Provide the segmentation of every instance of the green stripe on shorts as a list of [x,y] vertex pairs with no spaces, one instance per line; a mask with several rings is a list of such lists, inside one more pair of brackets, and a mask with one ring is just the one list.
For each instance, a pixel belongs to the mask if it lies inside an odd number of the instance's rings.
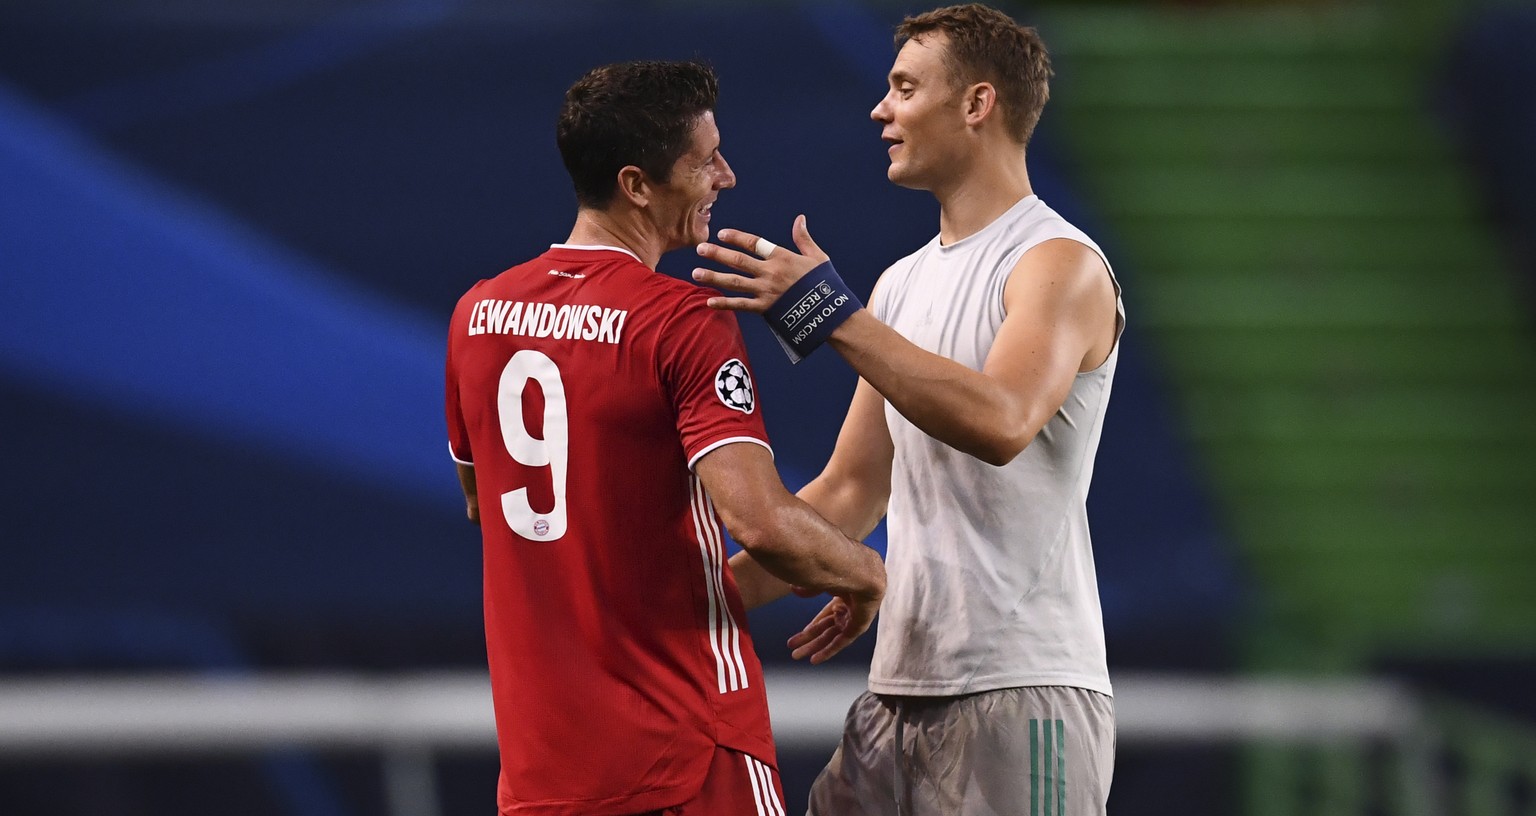
[[1057,770],[1057,816],[1064,816],[1064,805],[1066,789],[1065,780],[1066,773],[1065,750],[1065,726],[1063,720],[1056,720],[1057,743],[1056,748]]
[[1041,816],[1041,810],[1047,816],[1051,816],[1053,794],[1056,816],[1065,816],[1066,774],[1065,747],[1065,724],[1063,720],[1043,720],[1029,719],[1030,745],[1030,816]]
[[1039,769],[1040,765],[1038,753],[1039,725],[1039,719],[1029,719],[1031,772],[1030,777],[1030,816],[1039,816]]

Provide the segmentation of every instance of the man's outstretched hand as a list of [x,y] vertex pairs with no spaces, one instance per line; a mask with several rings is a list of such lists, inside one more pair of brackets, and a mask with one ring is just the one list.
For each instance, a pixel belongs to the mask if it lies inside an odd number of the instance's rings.
[[840,652],[868,629],[878,612],[881,600],[861,600],[846,596],[836,596],[824,607],[801,632],[791,637],[786,643],[792,650],[792,657],[797,660],[809,657],[810,664],[820,664]]
[[734,269],[737,273],[721,272],[697,267],[693,272],[693,279],[699,283],[744,294],[739,297],[720,296],[710,298],[707,305],[716,309],[762,313],[778,300],[781,295],[807,273],[829,259],[808,233],[805,215],[799,215],[792,225],[792,235],[800,253],[776,245],[766,257],[760,259],[753,252],[761,236],[739,230],[723,229],[717,233],[717,240],[741,249],[732,249],[715,243],[702,243],[697,248],[697,253],[704,258]]

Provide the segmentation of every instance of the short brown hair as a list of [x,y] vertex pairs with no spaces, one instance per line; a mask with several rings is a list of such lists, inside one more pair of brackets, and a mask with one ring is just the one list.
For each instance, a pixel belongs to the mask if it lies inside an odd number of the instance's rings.
[[898,50],[908,41],[936,32],[946,35],[949,43],[944,59],[958,88],[979,81],[991,82],[996,87],[1009,130],[1020,144],[1027,144],[1049,97],[1049,79],[1053,74],[1047,50],[1036,29],[1018,23],[1005,13],[976,2],[937,9],[905,18],[896,30],[895,45]]
[[616,193],[618,172],[625,166],[636,165],[657,182],[667,183],[674,163],[689,149],[691,132],[699,116],[714,109],[718,93],[718,81],[712,68],[700,62],[635,61],[601,66],[590,71],[568,89],[556,128],[557,144],[573,184],[579,206],[602,208]]

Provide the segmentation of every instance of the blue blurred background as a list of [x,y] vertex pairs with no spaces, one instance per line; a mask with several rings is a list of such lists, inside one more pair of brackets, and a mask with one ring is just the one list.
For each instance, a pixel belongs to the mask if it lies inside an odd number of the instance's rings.
[[[707,59],[720,73],[722,148],[740,180],[717,204],[715,222],[786,239],[798,212],[859,292],[937,229],[932,197],[890,186],[871,108],[883,93],[894,23],[926,4],[413,0],[0,2],[0,7],[0,381],[5,417],[0,533],[0,670],[11,676],[127,671],[392,670],[483,666],[478,530],[465,523],[440,418],[445,321],[461,291],[567,236],[575,205],[552,138],[563,90],[592,65],[633,58]],[[1029,157],[1038,193],[1104,244],[1125,287],[1129,321],[1090,503],[1112,672],[1383,674],[1486,708],[1503,721],[1530,721],[1536,645],[1536,362],[1530,330],[1536,279],[1536,14],[1523,4],[1146,3],[1005,5],[1041,30],[1056,55],[1057,83]],[[294,764],[58,761],[0,764],[0,814],[363,813],[379,807],[367,762],[328,758]],[[829,352],[791,368],[758,321],[743,320],[779,465],[791,487],[815,474],[831,450],[855,377]],[[1230,747],[1141,749],[1122,750],[1112,805],[1119,814],[1264,812],[1253,791],[1266,760]],[[445,812],[486,812],[494,785],[494,760],[474,757],[443,767]],[[782,643],[818,606],[793,599],[753,614],[752,627],[765,663],[788,663]],[[792,812],[826,756],[785,754],[784,773]],[[683,251],[662,259],[663,272],[686,276],[695,258]],[[838,660],[855,669],[868,661],[868,642]]]

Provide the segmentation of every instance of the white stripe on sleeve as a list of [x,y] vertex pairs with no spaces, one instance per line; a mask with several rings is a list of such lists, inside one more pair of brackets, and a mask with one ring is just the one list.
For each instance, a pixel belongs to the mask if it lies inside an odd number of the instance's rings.
[[716,587],[729,641],[729,648],[727,654],[728,666],[739,679],[739,684],[733,684],[732,691],[749,687],[749,681],[740,644],[740,630],[726,602],[723,574],[726,561],[723,539],[712,502],[700,484],[700,493],[704,495],[707,512],[705,529],[711,540],[716,563],[711,575]]
[[708,538],[704,532],[705,520],[703,515],[704,507],[700,499],[703,493],[701,482],[696,476],[690,479],[691,509],[704,567],[708,601],[709,638],[716,665],[718,689],[723,695],[727,690],[725,671],[726,662],[722,656],[719,621],[719,607],[723,605],[716,595],[714,583],[710,577],[711,565]]

